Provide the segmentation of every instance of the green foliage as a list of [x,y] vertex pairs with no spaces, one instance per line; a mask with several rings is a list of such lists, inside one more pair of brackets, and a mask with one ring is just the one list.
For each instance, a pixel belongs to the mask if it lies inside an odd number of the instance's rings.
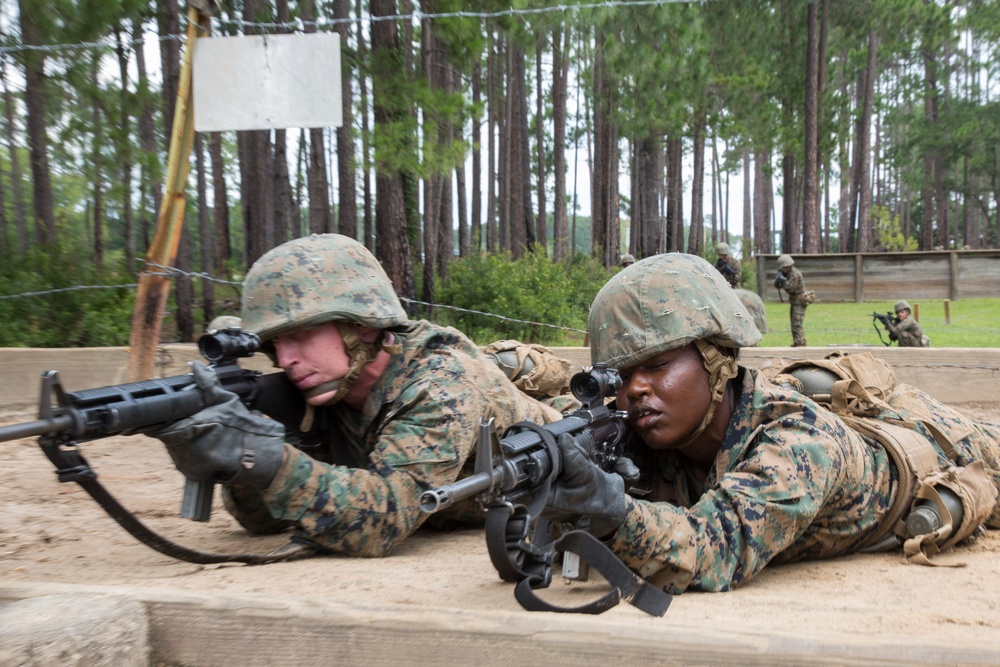
[[[924,332],[931,340],[931,347],[976,347],[993,348],[1000,347],[1000,299],[965,299],[946,302],[940,299],[910,300]],[[804,323],[805,334],[810,346],[817,347],[845,345],[851,346],[864,345],[882,346],[872,323],[872,312],[890,312],[895,301],[878,301],[874,302],[816,303],[807,308]],[[768,330],[759,347],[783,347],[791,344],[791,339],[788,304],[769,301],[765,303]],[[889,340],[883,329],[883,339]]]
[[871,211],[877,240],[880,248],[889,252],[912,252],[918,249],[917,239],[913,237],[906,238],[902,231],[898,215],[893,216],[885,206],[874,206]]
[[54,347],[119,346],[128,343],[135,289],[124,286],[120,288],[80,289],[79,286],[126,285],[129,277],[98,273],[89,263],[80,261],[78,249],[68,244],[33,249],[25,256],[6,260],[0,269],[0,295],[16,295],[68,288],[62,292],[0,299],[0,347]]
[[436,301],[441,304],[500,315],[511,320],[445,309],[435,309],[429,319],[458,328],[480,344],[487,344],[500,339],[513,338],[521,341],[557,345],[580,345],[584,334],[525,322],[535,322],[585,331],[590,304],[597,292],[611,275],[600,263],[588,256],[578,254],[571,260],[559,263],[552,262],[540,249],[515,260],[508,254],[478,254],[454,261],[449,267],[447,278],[440,281],[436,294]]

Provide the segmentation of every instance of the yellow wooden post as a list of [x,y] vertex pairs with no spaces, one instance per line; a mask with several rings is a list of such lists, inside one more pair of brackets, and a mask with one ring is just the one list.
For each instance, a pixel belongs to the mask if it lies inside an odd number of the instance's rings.
[[183,223],[186,198],[185,188],[194,136],[193,107],[191,103],[192,64],[195,45],[200,31],[207,37],[210,31],[209,14],[191,3],[188,8],[188,24],[186,34],[186,46],[181,68],[167,163],[163,196],[158,214],[156,231],[146,256],[146,266],[140,275],[130,333],[129,381],[138,381],[153,378],[161,325],[170,291],[170,278],[159,267],[171,267],[175,261]]

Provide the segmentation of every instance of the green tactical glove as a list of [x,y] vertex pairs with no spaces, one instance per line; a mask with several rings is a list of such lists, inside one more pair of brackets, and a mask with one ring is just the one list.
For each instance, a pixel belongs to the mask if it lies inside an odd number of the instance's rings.
[[559,435],[557,442],[562,458],[561,472],[550,490],[543,516],[557,522],[577,521],[582,517],[590,517],[589,532],[600,539],[616,531],[624,520],[628,510],[624,480],[619,474],[607,473],[591,461],[584,448],[576,442],[569,433]]
[[284,446],[284,428],[280,423],[252,413],[244,406],[237,395],[224,389],[214,372],[201,363],[192,362],[192,371],[195,381],[205,400],[206,407],[189,417],[174,422],[151,435],[164,443],[177,469],[189,479],[197,481],[213,481],[228,485],[245,485],[264,490],[273,480],[283,460]]

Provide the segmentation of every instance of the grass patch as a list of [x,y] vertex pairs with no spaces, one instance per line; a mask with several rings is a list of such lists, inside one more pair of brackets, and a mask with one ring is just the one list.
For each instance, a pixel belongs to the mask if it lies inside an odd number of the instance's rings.
[[[968,348],[1000,348],[1000,299],[982,299],[947,301],[950,317],[946,318],[945,299],[910,300],[911,305],[919,312],[919,321],[924,332],[931,340],[931,347]],[[805,335],[810,346],[852,345],[862,344],[881,345],[878,335],[872,325],[872,312],[890,312],[895,301],[872,301],[860,303],[814,303],[807,308],[804,323]],[[788,303],[766,302],[768,332],[763,338],[759,347],[782,347],[791,345],[791,336]],[[883,328],[882,336],[887,342],[889,337]]]

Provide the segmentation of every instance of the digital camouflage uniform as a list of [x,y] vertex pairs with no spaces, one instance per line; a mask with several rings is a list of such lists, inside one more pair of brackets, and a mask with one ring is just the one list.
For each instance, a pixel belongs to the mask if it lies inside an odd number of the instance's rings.
[[[702,488],[688,474],[681,458],[673,451],[661,452],[656,462],[654,492],[648,499],[634,499],[625,522],[613,538],[612,549],[634,570],[669,592],[679,593],[687,589],[722,591],[751,578],[768,564],[826,558],[854,552],[887,514],[896,488],[898,472],[884,449],[845,426],[839,417],[800,394],[769,383],[758,370],[743,368],[735,382],[740,395],[716,462]],[[999,470],[1000,426],[972,422],[913,387],[899,385],[888,401],[902,417],[918,420],[924,418],[954,435],[962,466],[980,459],[992,470]],[[918,423],[918,430],[934,445],[934,436]],[[942,469],[949,465],[943,454],[939,455]]]
[[558,412],[518,391],[496,365],[486,360],[475,345],[457,330],[419,321],[395,333],[403,348],[378,379],[360,412],[343,403],[319,409],[316,419],[322,441],[306,453],[286,444],[286,458],[272,484],[262,493],[262,506],[255,494],[230,499],[226,506],[250,532],[267,533],[294,524],[304,536],[337,553],[381,557],[420,526],[428,515],[419,509],[419,496],[426,490],[454,482],[474,450],[480,418],[494,417],[499,431],[522,419],[544,424],[562,417]]
[[[883,446],[848,427],[840,417],[798,392],[772,383],[759,371],[740,366],[728,385],[733,391],[733,411],[714,462],[704,482],[699,485],[687,459],[676,449],[651,450],[640,446],[638,459],[649,477],[649,494],[629,498],[624,520],[605,542],[628,566],[653,583],[674,594],[689,589],[723,591],[751,578],[769,564],[831,557],[856,551],[886,528],[880,523],[892,508],[899,481],[895,464]],[[645,261],[611,279],[594,300],[591,312],[592,360],[624,371],[669,350],[701,341],[726,349],[753,345],[760,337],[746,327],[744,309],[716,273],[704,270],[711,265],[698,258],[676,254]],[[910,386],[899,384],[885,400],[892,409],[882,417],[912,421],[915,432],[935,449],[941,470],[951,466],[937,440],[952,442],[958,466],[980,461],[991,471],[992,486],[1000,487],[1000,426],[974,422]],[[1000,528],[1000,511],[994,502],[987,526]],[[710,376],[710,390],[726,384]]]
[[802,273],[793,265],[786,276],[786,281],[782,288],[789,295],[790,311],[790,322],[793,339],[793,346],[806,346],[806,341],[803,325],[804,317],[808,304],[804,299],[805,287]]
[[888,322],[887,327],[891,341],[897,339],[899,347],[924,347],[923,338],[923,331],[919,324],[911,315],[905,319],[897,322]]
[[[736,288],[741,287],[741,265],[739,260],[730,257],[728,261],[723,260],[721,257],[716,260],[715,266],[722,274],[724,278],[731,287]],[[729,270],[725,270],[727,266]]]
[[482,418],[495,418],[498,431],[523,419],[542,424],[561,418],[561,413],[521,393],[472,341],[456,330],[421,321],[409,321],[378,261],[359,242],[329,233],[291,241],[268,252],[254,265],[244,281],[243,326],[263,339],[266,351],[275,336],[334,321],[344,333],[352,322],[392,333],[370,353],[370,359],[381,349],[391,354],[388,366],[381,372],[359,411],[342,401],[316,408],[312,424],[286,438],[284,458],[272,482],[261,492],[240,485],[225,488],[226,507],[250,532],[267,533],[294,526],[300,535],[335,553],[381,557],[420,526],[428,516],[418,508],[422,492],[456,481],[473,452]]

